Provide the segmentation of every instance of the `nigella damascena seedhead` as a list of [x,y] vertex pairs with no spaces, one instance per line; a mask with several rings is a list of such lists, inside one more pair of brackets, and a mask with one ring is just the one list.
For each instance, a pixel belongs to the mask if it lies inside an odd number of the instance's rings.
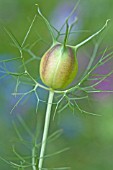
[[[40,76],[43,83],[49,87],[54,90],[57,89],[63,89],[67,87],[75,78],[77,74],[78,69],[78,65],[76,57],[77,49],[89,41],[103,31],[107,25],[107,24],[109,20],[107,20],[104,26],[98,31],[80,43],[74,46],[68,45],[67,44],[68,36],[70,32],[71,28],[71,26],[69,26],[68,21],[70,17],[66,21],[65,26],[66,24],[66,29],[64,41],[63,43],[59,43],[58,40],[58,35],[57,38],[55,38],[53,33],[53,29],[46,18],[43,16],[39,8],[38,7],[38,12],[47,25],[49,29],[50,33],[52,37],[53,43],[52,45],[43,56],[40,63]],[[73,14],[74,10],[73,11],[70,16]],[[74,24],[73,22],[72,26]],[[75,22],[76,24],[76,19]]]
[[57,44],[53,46],[43,55],[43,56],[41,60],[40,67],[40,75],[43,82],[45,84],[53,89],[62,89],[67,87],[74,79],[77,73],[78,69],[78,64],[77,62],[75,50],[73,48],[66,46],[65,47],[61,44]]

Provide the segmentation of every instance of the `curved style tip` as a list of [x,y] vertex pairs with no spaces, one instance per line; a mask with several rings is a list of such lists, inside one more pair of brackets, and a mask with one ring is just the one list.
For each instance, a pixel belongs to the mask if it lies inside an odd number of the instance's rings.
[[107,19],[105,25],[104,24],[103,28],[108,26],[108,21],[109,23],[111,19]]
[[40,16],[41,15],[42,17],[42,13],[41,12],[38,4],[34,4],[37,6],[37,10]]
[[37,4],[34,5],[37,6],[39,9],[39,5]]
[[110,20],[111,19],[107,19],[105,25],[98,31],[83,41],[75,46],[76,49],[80,47],[95,37],[99,34],[107,27],[108,23]]
[[39,15],[44,18],[44,17],[41,12],[38,4],[34,4],[37,6],[37,10]]
[[39,6],[40,5],[36,4],[38,6],[37,9],[38,13],[42,18],[46,24],[48,28],[52,38],[53,43],[54,45],[56,41],[54,35],[52,28],[52,27],[49,22],[46,18],[41,12]]
[[105,26],[106,25],[107,27],[108,23],[108,21],[109,23],[111,19],[107,19],[106,22]]

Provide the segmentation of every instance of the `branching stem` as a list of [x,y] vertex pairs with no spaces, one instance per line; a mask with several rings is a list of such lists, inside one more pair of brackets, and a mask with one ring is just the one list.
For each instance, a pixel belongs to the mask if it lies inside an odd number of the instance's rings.
[[39,162],[38,166],[39,170],[42,170],[43,163],[44,159],[45,149],[46,149],[47,139],[49,127],[50,121],[51,111],[54,94],[54,92],[55,91],[51,90],[49,92],[48,102],[46,111],[45,120],[44,128],[43,133],[42,142],[40,154]]

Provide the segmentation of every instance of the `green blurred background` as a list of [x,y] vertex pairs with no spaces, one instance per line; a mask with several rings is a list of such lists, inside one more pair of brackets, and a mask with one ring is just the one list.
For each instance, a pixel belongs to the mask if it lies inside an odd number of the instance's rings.
[[[71,167],[72,170],[109,170],[113,169],[113,94],[102,94],[100,95],[92,95],[89,103],[84,100],[80,105],[86,109],[90,106],[95,113],[103,115],[101,117],[84,114],[76,112],[74,116],[69,109],[57,115],[54,121],[51,121],[50,134],[59,129],[63,129],[63,132],[59,138],[48,144],[47,152],[50,154],[67,147],[71,148],[67,151],[58,155],[47,158],[45,162],[45,167]],[[16,78],[9,76],[0,79],[0,156],[13,162],[20,163],[12,149],[14,145],[19,155],[27,156],[31,154],[31,145],[23,145],[18,139],[13,125],[16,124],[23,138],[30,142],[31,138],[25,127],[22,124],[23,119],[29,127],[33,134],[37,120],[39,128],[39,143],[40,141],[43,128],[44,115],[46,104],[40,103],[37,116],[35,110],[36,101],[34,95],[32,95],[24,102],[23,100],[11,115],[10,112],[16,100],[14,96],[12,96],[16,83]],[[37,13],[35,4],[38,3],[42,12],[52,24],[59,29],[65,18],[73,8],[77,1],[73,0],[50,0],[46,1],[42,0],[37,1],[35,0],[0,0],[0,60],[7,59],[19,56],[19,52],[12,44],[12,42],[8,35],[3,31],[3,23],[14,34],[17,40],[21,43],[35,14]],[[79,19],[77,27],[78,30],[88,30],[93,33],[102,27],[107,19],[112,19],[107,30],[104,35],[104,39],[101,46],[101,50],[113,46],[113,0],[81,0],[81,1],[76,14]],[[41,37],[41,39],[32,50],[35,55],[41,57],[51,44],[51,38],[46,25],[39,17],[35,23],[26,44],[31,44]],[[38,70],[39,68],[39,60],[30,61],[27,65],[29,71],[36,80],[40,81]],[[82,60],[83,56],[90,56],[93,49],[93,43],[89,43],[79,50],[78,56],[80,56],[80,60]],[[81,41],[91,33],[89,32],[85,33],[75,33],[69,43],[75,44]],[[107,81],[100,85],[102,89],[113,90],[113,75]],[[17,61],[15,62],[6,63],[8,70],[13,71],[21,64]],[[2,160],[0,160],[0,169],[5,170],[11,170],[14,169]],[[38,91],[40,98],[47,99],[47,93],[42,90]],[[4,76],[3,72],[3,63],[0,63],[0,77]],[[113,69],[113,62],[104,67],[104,69]],[[25,90],[30,88],[26,85],[20,87],[20,90]],[[31,57],[25,52],[26,61]],[[85,66],[79,66],[82,70]],[[79,72],[84,71],[79,69]],[[31,168],[25,168],[30,170]]]

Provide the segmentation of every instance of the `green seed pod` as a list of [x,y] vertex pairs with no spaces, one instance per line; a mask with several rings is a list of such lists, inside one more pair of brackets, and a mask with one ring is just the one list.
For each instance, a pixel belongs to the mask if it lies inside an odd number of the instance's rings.
[[[78,64],[76,58],[76,50],[85,44],[96,36],[100,33],[105,29],[107,25],[109,20],[107,20],[104,26],[98,31],[83,41],[78,44],[74,46],[66,45],[67,43],[68,37],[70,30],[68,23],[68,20],[72,14],[73,14],[74,10],[66,21],[66,29],[65,36],[63,44],[58,43],[57,40],[59,36],[55,38],[53,30],[47,19],[45,18],[38,7],[38,9],[37,9],[39,14],[45,22],[50,32],[52,39],[52,43],[57,45],[52,46],[44,55],[42,58],[40,65],[40,76],[44,84],[48,86],[53,89],[63,89],[67,87],[74,79],[77,73],[78,69]],[[75,7],[74,9],[76,9]]]
[[40,76],[44,84],[52,88],[53,89],[63,89],[67,87],[74,79],[77,73],[78,69],[78,64],[76,58],[76,53],[75,49],[72,48],[67,46],[64,47],[62,44],[56,44],[47,51],[43,56],[41,60],[40,67]]

